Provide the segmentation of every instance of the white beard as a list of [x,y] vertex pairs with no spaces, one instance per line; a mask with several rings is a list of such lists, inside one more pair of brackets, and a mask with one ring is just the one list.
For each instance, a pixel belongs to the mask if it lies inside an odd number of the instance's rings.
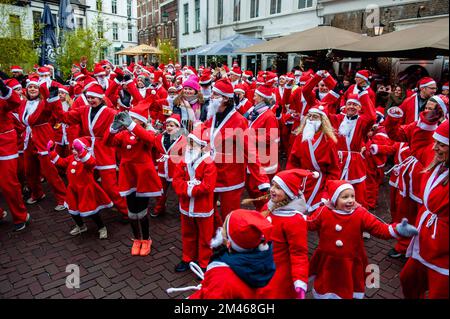
[[146,93],[147,89],[144,87],[142,88],[140,88],[138,89],[142,97],[144,98],[146,97]]
[[107,80],[104,78],[98,77],[97,80],[97,82],[101,85],[104,90],[108,89],[107,88]]
[[185,163],[190,164],[194,162],[199,158],[201,154],[200,150],[192,149],[187,149],[185,153]]
[[306,124],[303,130],[302,135],[302,142],[306,141],[307,140],[312,140],[320,127],[321,123],[320,121],[314,121],[306,120]]
[[222,233],[222,227],[219,227],[216,231],[216,235],[211,239],[210,246],[212,249],[220,247],[223,243],[224,239]]
[[222,103],[223,99],[221,98],[217,99],[210,99],[208,106],[207,119],[208,120],[214,116],[218,111],[219,108]]
[[350,136],[356,125],[357,121],[355,120],[349,120],[346,115],[344,118],[344,119],[339,127],[339,134],[346,137],[346,138]]

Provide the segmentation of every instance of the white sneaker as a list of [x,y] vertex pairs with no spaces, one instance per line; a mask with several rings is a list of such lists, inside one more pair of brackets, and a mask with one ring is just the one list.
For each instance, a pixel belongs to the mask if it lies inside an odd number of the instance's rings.
[[62,211],[66,209],[67,208],[63,205],[58,205],[53,209],[56,211]]
[[46,196],[44,193],[40,198],[36,199],[33,199],[31,196],[28,200],[27,198],[26,204],[30,204],[29,205],[37,203],[39,201],[43,200]]
[[366,239],[370,239],[371,237],[371,235],[369,233],[365,232],[363,232],[363,238]]
[[75,236],[87,231],[87,227],[84,223],[84,225],[80,227],[77,225],[70,231],[70,235]]
[[107,231],[106,227],[102,227],[104,228],[99,229],[99,239],[106,239],[108,238]]

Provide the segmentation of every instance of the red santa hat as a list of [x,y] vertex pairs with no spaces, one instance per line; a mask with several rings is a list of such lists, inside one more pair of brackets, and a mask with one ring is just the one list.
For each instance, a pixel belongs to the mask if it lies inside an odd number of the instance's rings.
[[76,81],[80,80],[86,77],[85,76],[84,74],[80,72],[77,72],[73,74],[73,79]]
[[4,81],[6,85],[12,89],[12,90],[19,89],[19,88],[22,89],[22,85],[16,80],[18,79],[12,78]]
[[449,90],[449,82],[445,82],[442,86],[442,90]]
[[229,68],[225,63],[222,67],[227,74],[230,73],[230,69]]
[[178,62],[176,62],[174,66],[176,68],[181,68],[181,64]]
[[102,60],[99,62],[99,66],[100,65],[104,68],[109,65],[110,67],[111,65],[111,63],[107,60]]
[[445,121],[440,124],[434,133],[433,136],[434,139],[448,146],[449,146],[449,121],[447,118]]
[[232,85],[229,79],[224,79],[222,78],[216,82],[212,90],[213,91],[216,93],[229,98],[233,98],[234,96],[234,90]]
[[282,189],[291,200],[295,199],[299,197],[303,191],[306,184],[306,180],[310,177],[315,178],[319,178],[319,173],[306,170],[302,169],[292,169],[290,170],[285,170],[280,172],[273,177],[272,182],[276,182]]
[[175,76],[176,79],[181,78],[183,78],[183,75],[181,71],[176,71]]
[[89,76],[85,78],[83,82],[84,86],[84,90],[86,90],[90,87],[95,84],[99,84],[98,83],[95,79],[90,76]]
[[129,112],[130,117],[140,120],[142,122],[147,123],[149,116],[149,104],[147,103],[138,103],[137,105],[133,106],[131,110]]
[[194,142],[203,147],[207,146],[209,142],[209,140],[207,137],[207,132],[208,130],[201,124],[199,125],[197,125],[187,137],[188,139],[192,139]]
[[433,78],[429,77],[423,77],[423,78],[419,80],[418,85],[419,89],[433,85],[436,85],[436,81]]
[[154,75],[149,77],[154,79],[152,80],[156,83],[158,83],[162,81],[163,73],[162,71],[156,71],[152,74]]
[[207,85],[211,83],[212,79],[212,74],[210,69],[204,69],[200,78],[199,79],[199,84],[202,85]]
[[440,95],[436,95],[431,97],[431,99],[437,103],[442,110],[445,116],[446,115],[448,114],[449,103],[449,99],[448,96],[441,94]]
[[326,117],[328,115],[324,112],[324,108],[325,109],[323,105],[316,105],[312,107],[308,110],[308,113],[312,113],[319,114]]
[[172,114],[171,116],[166,119],[166,123],[170,122],[174,123],[179,127],[181,127],[181,118],[179,114]]
[[351,93],[350,95],[349,93],[346,103],[352,102],[360,106],[361,106],[361,101],[360,103],[358,94],[355,94]]
[[340,193],[348,189],[352,189],[354,190],[353,186],[351,184],[344,180],[328,180],[326,184],[327,193],[328,193],[331,203],[335,206]]
[[273,98],[272,93],[273,95],[273,90],[271,86],[266,85],[262,85],[255,90],[255,94],[257,94],[262,97],[266,99],[271,99]]
[[174,65],[173,61],[169,59],[169,61],[167,65],[169,67],[170,66],[174,67]]
[[197,70],[192,66],[188,66],[188,70],[191,71],[192,74],[198,75]]
[[34,76],[30,76],[27,80],[26,82],[26,86],[27,88],[31,85],[35,85],[39,87],[39,77],[35,75]]
[[58,83],[57,84],[57,85],[59,92],[62,92],[66,94],[69,94],[68,88],[62,84]]
[[102,66],[101,64],[96,64],[94,67],[94,75],[95,77],[100,76],[105,76],[106,74],[105,70]]
[[14,65],[15,66],[11,66],[10,69],[11,72],[18,72],[23,73],[23,70],[20,66]]
[[290,81],[295,79],[295,77],[293,73],[291,72],[290,72],[286,74],[286,80]]
[[303,73],[301,70],[295,70],[294,75],[296,77],[301,77]]
[[277,74],[273,72],[266,72],[263,76],[263,77],[265,80],[265,84],[270,86],[274,84],[278,79]]
[[369,82],[369,80],[371,76],[371,72],[368,70],[360,70],[356,73],[355,77],[361,78],[365,80],[367,82]]
[[164,71],[165,70],[165,66],[162,62],[158,67],[158,68],[160,71]]
[[240,93],[245,94],[245,88],[244,84],[241,83],[237,84],[234,88],[234,92],[236,93]]
[[269,240],[272,228],[273,228],[272,224],[259,212],[252,210],[238,209],[231,212],[227,218],[226,231],[228,241],[230,242],[233,249],[238,252],[244,252],[258,248],[261,250],[267,249],[267,246],[262,244]]
[[96,97],[102,99],[104,98],[104,91],[103,87],[99,84],[98,83],[94,83],[90,85],[89,86],[86,91],[86,96],[91,96]]
[[230,74],[237,76],[241,76],[242,75],[242,71],[240,67],[238,66],[234,66],[230,72]]
[[311,75],[308,73],[303,73],[303,75],[301,75],[300,80],[300,85],[305,85],[307,82],[308,81],[311,79]]
[[246,78],[253,78],[253,72],[249,70],[248,70],[244,72],[243,72],[242,76]]
[[47,67],[39,67],[37,73],[38,71],[38,73],[40,76],[45,75],[51,75],[51,72],[49,68]]

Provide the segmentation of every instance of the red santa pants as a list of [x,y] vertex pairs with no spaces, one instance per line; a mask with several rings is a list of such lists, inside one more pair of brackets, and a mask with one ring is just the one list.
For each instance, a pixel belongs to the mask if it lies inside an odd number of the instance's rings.
[[[232,211],[240,208],[241,202],[241,198],[244,188],[234,190],[225,192],[215,193],[214,196],[214,204],[215,208],[214,219],[214,229],[222,226],[223,222],[228,214]],[[220,214],[217,205],[217,200],[220,200]]]
[[24,151],[24,160],[26,180],[31,190],[31,196],[34,200],[40,198],[44,194],[40,180],[41,176],[45,177],[53,192],[58,205],[63,205],[66,193],[66,187],[58,173],[56,167],[52,164],[48,155],[40,155],[31,149],[29,144],[29,148]]
[[381,174],[380,173],[380,169],[378,168],[373,169],[375,170],[368,170],[367,172],[366,187],[366,197],[367,205],[369,209],[375,209],[377,205],[379,189],[380,187],[379,180],[380,182],[380,176],[383,172],[381,170]]
[[441,274],[427,267],[418,261],[410,257],[399,275],[405,299],[424,299],[426,291],[428,290],[428,299],[449,299],[449,277]]
[[[398,194],[396,198],[398,204],[397,209],[396,216],[397,222],[400,222],[403,218],[407,218],[410,224],[414,225],[416,221],[418,210],[418,203],[414,201],[408,197],[403,197],[402,195]],[[400,237],[397,241],[394,249],[398,252],[405,254],[412,238]]]
[[186,262],[197,261],[201,268],[206,268],[208,264],[212,252],[210,246],[210,242],[213,236],[214,230],[214,216],[206,217],[189,217],[181,213],[181,224],[182,246],[182,261]]
[[11,159],[7,160],[0,160],[0,171],[2,175],[0,179],[0,190],[4,197],[10,209],[14,224],[25,223],[27,215],[27,211],[24,204],[22,196],[21,184],[19,182],[17,175],[17,159]]
[[162,196],[157,197],[156,204],[154,210],[154,214],[157,215],[163,214],[165,212],[165,208],[167,197],[167,192],[170,185],[170,182],[166,182],[168,181],[164,178],[162,176],[160,179],[164,191]]
[[101,185],[107,194],[121,214],[127,218],[128,218],[128,212],[127,205],[125,197],[121,197],[119,193],[117,179],[117,174],[115,169],[107,169],[105,170],[97,170],[100,176],[101,180]]

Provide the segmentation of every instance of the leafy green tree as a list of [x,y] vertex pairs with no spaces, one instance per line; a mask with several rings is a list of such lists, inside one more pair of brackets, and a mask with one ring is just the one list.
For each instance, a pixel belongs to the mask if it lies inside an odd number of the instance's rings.
[[178,58],[178,49],[175,48],[170,40],[166,39],[167,40],[158,40],[158,48],[162,53],[160,56],[160,63],[162,63],[167,64],[171,59],[174,63]]

